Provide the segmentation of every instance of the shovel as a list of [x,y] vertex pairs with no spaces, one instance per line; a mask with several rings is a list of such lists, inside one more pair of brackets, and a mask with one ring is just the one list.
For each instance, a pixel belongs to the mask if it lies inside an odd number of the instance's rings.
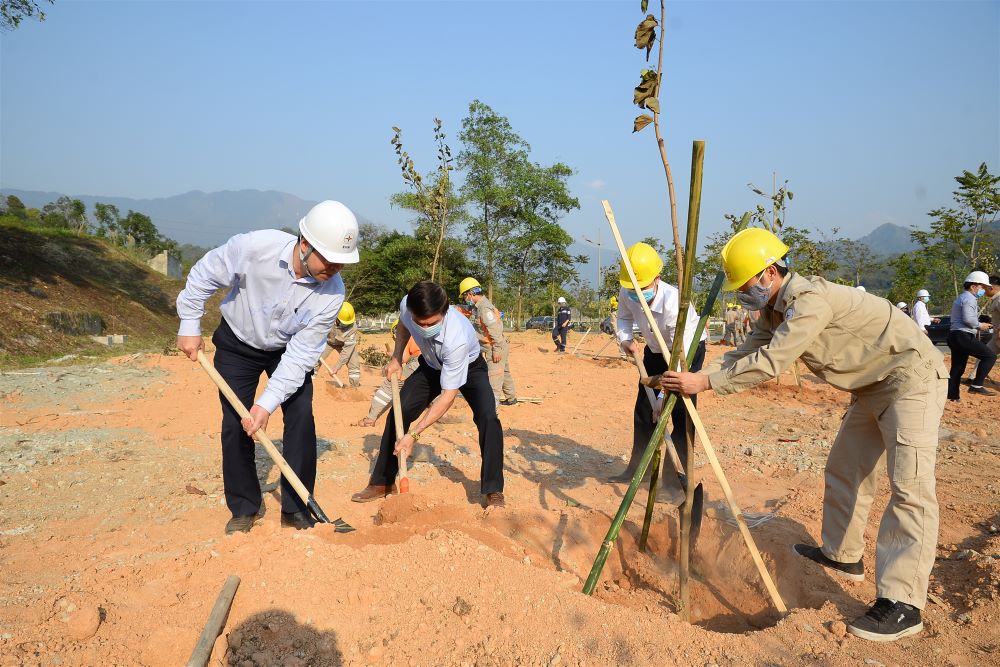
[[338,387],[343,389],[344,385],[342,382],[325,360],[321,358],[320,361],[326,370],[327,370]]
[[[336,532],[341,533],[351,532],[356,530],[340,518],[331,521],[319,506],[314,498],[288,464],[271,440],[262,429],[258,429],[255,435],[258,440],[282,474],[315,517],[319,523],[333,523]],[[225,380],[208,360],[203,351],[199,350],[197,359],[199,363],[231,405],[242,418],[250,418],[249,412]]]
[[[691,533],[692,543],[699,533],[704,513],[704,492],[703,485],[699,482],[694,491],[692,505],[692,516]],[[687,492],[688,481],[678,454],[674,445],[669,435],[664,435],[664,441],[668,455],[674,467],[683,490]],[[655,409],[656,401],[654,391],[646,382],[648,375],[637,352],[633,352],[632,356],[638,368],[641,380],[650,403],[651,409]],[[667,415],[661,415],[660,419],[666,419]],[[683,508],[683,503],[678,507]]]
[[[392,389],[393,411],[397,440],[401,438],[405,435],[402,416],[400,396],[399,379],[396,375],[391,375],[390,380]],[[400,494],[408,493],[409,489],[409,480],[407,475],[406,458],[405,454],[401,452],[398,454],[399,470],[398,489]]]

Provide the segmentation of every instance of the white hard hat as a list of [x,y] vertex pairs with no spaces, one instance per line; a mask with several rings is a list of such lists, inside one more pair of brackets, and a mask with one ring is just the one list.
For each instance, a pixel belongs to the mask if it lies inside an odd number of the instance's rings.
[[897,306],[899,309],[903,309],[907,307],[907,304],[904,302],[899,302],[898,301]]
[[566,299],[564,297],[560,297],[557,299],[557,303],[561,304],[565,304],[566,303]]
[[986,285],[990,284],[989,277],[985,272],[981,271],[972,271],[965,279],[964,283],[976,283]]
[[866,292],[866,288],[862,285],[859,285],[855,288],[863,292]]
[[918,298],[921,297],[930,297],[930,293],[925,289],[921,289],[917,291],[916,295]]
[[344,204],[330,199],[317,204],[300,220],[299,229],[302,235],[324,259],[330,262],[349,264],[356,263],[360,260],[357,245],[359,230],[356,217]]

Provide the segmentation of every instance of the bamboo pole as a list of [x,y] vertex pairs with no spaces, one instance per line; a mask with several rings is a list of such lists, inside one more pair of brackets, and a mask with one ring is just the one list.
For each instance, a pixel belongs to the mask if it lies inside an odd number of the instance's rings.
[[187,667],[204,667],[208,664],[217,637],[221,634],[228,616],[233,600],[241,581],[239,576],[229,575],[226,580],[223,587],[218,596],[201,635],[187,663]]
[[582,343],[591,332],[592,328],[593,327],[589,327],[585,333],[578,342],[574,348],[571,354],[575,355],[577,351]]
[[774,605],[780,613],[786,613],[787,609],[766,568],[747,525],[741,510],[736,500],[702,422],[694,405],[688,396],[682,396],[682,400],[705,450],[706,455],[718,480],[749,551]]
[[617,341],[617,337],[613,334],[610,340],[609,340],[599,349],[592,356],[593,359],[597,359],[606,348],[612,343]]
[[[582,591],[585,595],[592,595],[611,549],[616,540],[638,489],[641,480],[644,476],[657,445],[664,435],[666,420],[662,419],[663,414],[671,411],[676,402],[677,394],[670,393],[665,397],[660,419],[640,459],[636,471],[598,552]],[[700,318],[694,332],[694,339],[700,339],[726,278],[724,272],[718,271],[707,296],[704,313]],[[749,223],[750,214],[745,214],[734,232],[742,231]],[[695,348],[688,351],[688,362],[693,363]],[[606,212],[610,210],[610,205],[605,202]]]
[[[677,349],[677,338],[683,339],[683,334],[693,281],[696,242],[699,223],[703,175],[704,151],[704,141],[694,141],[692,150],[691,179],[687,227],[685,276],[680,297],[680,310],[675,337],[675,349]],[[687,450],[686,475],[688,482],[686,490],[686,501],[681,513],[680,570],[679,576],[682,619],[690,622],[690,594],[689,590],[692,513],[694,494],[694,461],[693,444],[689,429],[685,429],[685,436]],[[649,505],[656,501],[651,488]],[[691,347],[697,347],[698,341],[694,340]]]

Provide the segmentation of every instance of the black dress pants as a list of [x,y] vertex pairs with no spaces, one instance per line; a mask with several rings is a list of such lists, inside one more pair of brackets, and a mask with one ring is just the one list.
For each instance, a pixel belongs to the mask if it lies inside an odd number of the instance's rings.
[[557,351],[565,351],[566,348],[568,328],[554,328],[552,331],[552,339],[556,347]]
[[959,400],[960,394],[961,379],[965,371],[969,357],[975,357],[980,361],[972,384],[981,387],[996,362],[997,356],[995,352],[982,342],[974,334],[967,332],[954,330],[949,333],[947,340],[948,345],[951,350],[951,365],[947,398],[953,400]]
[[[626,473],[634,473],[656,426],[652,418],[652,412],[644,385],[639,384],[634,408],[633,446]],[[686,466],[688,453],[686,434],[689,421],[686,409],[681,401],[677,401],[671,413],[672,428],[671,437],[683,465]],[[643,363],[649,376],[668,371],[668,363],[663,354],[652,351],[649,346],[644,346]],[[702,368],[705,354],[705,342],[699,342],[694,359],[688,371],[697,372]],[[665,457],[661,462],[662,480],[666,484],[676,476],[672,463]],[[690,396],[692,403],[697,404],[697,395]]]
[[[255,460],[255,442],[244,431],[238,414],[220,392],[223,415],[221,431],[224,490],[227,504],[234,517],[254,515],[259,512],[262,496]],[[248,410],[252,407],[262,371],[270,377],[278,366],[285,348],[269,351],[259,350],[241,341],[223,318],[212,339],[216,347],[214,366]],[[317,445],[315,425],[312,408],[313,391],[312,372],[306,374],[303,384],[281,405],[284,424],[282,452],[288,464],[309,491],[313,491],[316,477]],[[281,484],[281,504],[283,512],[306,511],[306,506],[282,475]]]
[[[480,356],[469,364],[467,381],[459,390],[472,409],[474,422],[477,426],[482,460],[480,474],[482,495],[504,490],[503,466],[503,438],[502,427],[497,414],[494,394],[489,381],[488,367],[484,359]],[[401,387],[400,394],[403,426],[405,430],[441,392],[440,380],[441,372],[429,367],[421,356],[417,370],[412,373]],[[378,456],[369,483],[373,485],[392,485],[398,473],[398,459],[393,452],[397,438],[393,411],[389,410]]]

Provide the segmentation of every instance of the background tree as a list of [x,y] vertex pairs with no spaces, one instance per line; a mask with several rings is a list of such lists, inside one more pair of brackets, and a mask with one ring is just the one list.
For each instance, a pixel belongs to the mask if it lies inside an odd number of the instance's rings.
[[14,216],[24,221],[27,217],[27,210],[21,199],[14,195],[8,195],[6,199],[6,213]]
[[504,244],[518,220],[509,214],[518,207],[514,196],[515,174],[527,159],[529,146],[512,128],[507,118],[498,114],[486,104],[475,99],[469,106],[468,114],[462,122],[462,130],[459,136],[464,148],[458,154],[457,165],[466,175],[461,191],[467,200],[476,210],[466,226],[469,247],[474,257],[483,267],[483,279],[489,299],[493,300],[493,289],[499,272]]
[[852,286],[862,285],[862,275],[874,268],[878,263],[878,255],[865,243],[850,239],[838,239],[834,243],[843,271],[842,275],[846,276]]
[[[45,20],[46,15],[40,8],[39,2],[32,0],[0,0],[0,31],[10,31],[16,29],[25,18],[37,17],[40,22]],[[49,4],[54,4],[54,0],[47,0]]]
[[443,245],[450,226],[464,217],[464,210],[456,199],[449,174],[453,170],[451,149],[445,142],[446,136],[442,129],[442,120],[434,118],[434,139],[437,150],[438,167],[432,177],[426,180],[420,175],[408,153],[404,150],[401,139],[401,129],[393,126],[394,134],[391,142],[394,147],[404,180],[413,191],[393,195],[391,202],[419,213],[417,236],[429,241],[434,249],[431,267],[430,280],[437,280]]

